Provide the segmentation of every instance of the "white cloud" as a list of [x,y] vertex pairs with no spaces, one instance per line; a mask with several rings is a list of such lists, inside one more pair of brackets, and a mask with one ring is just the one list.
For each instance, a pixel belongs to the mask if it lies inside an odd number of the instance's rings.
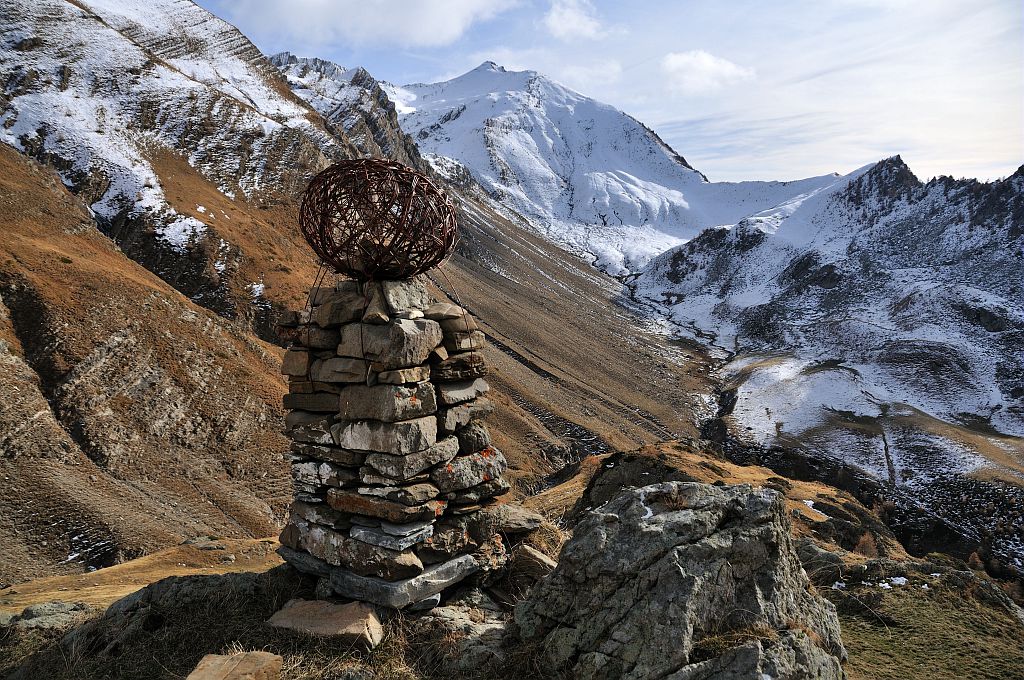
[[297,45],[327,45],[340,41],[350,45],[386,45],[402,47],[432,47],[449,45],[462,36],[473,24],[490,19],[517,4],[516,0],[419,0],[412,2],[401,0],[292,0],[285,2],[270,0],[237,0],[223,7],[230,20],[255,28],[258,33],[272,33],[276,38]]
[[752,79],[755,74],[754,70],[736,64],[726,59],[715,56],[703,50],[692,50],[685,52],[674,52],[666,54],[662,60],[661,66],[663,74],[667,76],[669,88],[681,94],[698,95],[714,93],[729,85]]
[[560,40],[593,39],[603,37],[606,33],[596,15],[594,9],[589,0],[552,0],[551,6],[543,19],[543,24],[551,35]]

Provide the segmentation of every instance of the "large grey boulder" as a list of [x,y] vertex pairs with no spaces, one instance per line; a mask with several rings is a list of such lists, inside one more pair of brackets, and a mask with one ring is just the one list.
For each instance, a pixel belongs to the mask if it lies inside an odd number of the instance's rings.
[[442,340],[442,332],[437,322],[424,319],[399,319],[383,325],[361,324],[349,324],[343,328],[337,348],[338,356],[373,360],[373,370],[379,372],[421,365]]
[[[541,642],[546,663],[577,678],[751,678],[843,678],[839,660],[845,657],[835,607],[809,590],[810,584],[795,551],[783,500],[777,492],[745,485],[722,487],[686,482],[667,482],[625,492],[582,518],[562,553],[556,568],[515,611],[520,637]],[[721,636],[738,642],[725,652],[708,657],[709,642]]]

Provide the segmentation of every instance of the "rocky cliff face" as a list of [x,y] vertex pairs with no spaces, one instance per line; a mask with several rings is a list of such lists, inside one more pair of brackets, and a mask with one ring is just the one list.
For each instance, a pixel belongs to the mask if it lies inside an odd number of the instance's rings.
[[[733,390],[723,413],[741,439],[762,445],[781,444],[854,463],[897,489],[907,489],[933,511],[961,526],[976,543],[998,543],[1002,553],[1024,558],[1018,517],[1024,505],[1019,485],[1024,477],[1024,362],[1024,293],[1019,275],[1024,266],[1021,219],[1024,202],[1024,168],[1005,180],[989,183],[940,177],[923,184],[897,156],[852,174],[834,186],[742,221],[732,228],[706,231],[693,241],[658,258],[633,284],[637,295],[665,304],[672,321],[738,354],[725,369]],[[994,477],[1012,482],[987,486],[977,481]]]
[[810,584],[796,554],[783,501],[778,492],[746,486],[720,487],[688,482],[666,482],[627,491],[583,517],[562,552],[556,569],[517,607],[515,618],[521,638],[540,641],[546,662],[579,678],[757,678],[843,678],[840,662],[845,656],[834,606],[809,591]]
[[322,115],[327,124],[335,126],[366,156],[391,158],[411,167],[424,171],[429,168],[412,138],[401,130],[395,106],[377,81],[362,67],[347,69],[332,62],[317,58],[303,58],[284,52],[271,57],[270,62],[280,70],[295,93]]

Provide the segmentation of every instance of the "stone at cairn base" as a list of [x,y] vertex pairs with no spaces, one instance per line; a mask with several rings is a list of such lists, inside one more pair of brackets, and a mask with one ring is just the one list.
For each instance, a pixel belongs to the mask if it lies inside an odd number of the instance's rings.
[[291,600],[266,622],[273,627],[288,629],[316,636],[339,638],[344,642],[366,648],[374,648],[382,641],[384,632],[380,622],[373,608],[361,602],[352,602],[338,605],[323,601],[296,600]]
[[220,655],[210,654],[203,657],[193,672],[188,675],[186,680],[280,680],[283,663],[283,658],[278,655],[266,652],[249,652],[231,655]]

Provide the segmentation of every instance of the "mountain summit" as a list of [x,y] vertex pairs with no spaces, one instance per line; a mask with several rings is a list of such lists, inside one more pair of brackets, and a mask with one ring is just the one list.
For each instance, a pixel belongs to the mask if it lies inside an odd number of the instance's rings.
[[795,182],[712,183],[650,129],[623,111],[580,94],[534,71],[510,71],[488,60],[476,68],[456,78],[439,83],[384,87],[396,104],[403,129],[415,138],[424,155],[450,158],[465,166],[477,181],[495,197],[530,218],[545,235],[592,258],[598,266],[616,275],[633,271],[655,255],[696,235],[704,227],[727,224],[834,181],[832,175]]

